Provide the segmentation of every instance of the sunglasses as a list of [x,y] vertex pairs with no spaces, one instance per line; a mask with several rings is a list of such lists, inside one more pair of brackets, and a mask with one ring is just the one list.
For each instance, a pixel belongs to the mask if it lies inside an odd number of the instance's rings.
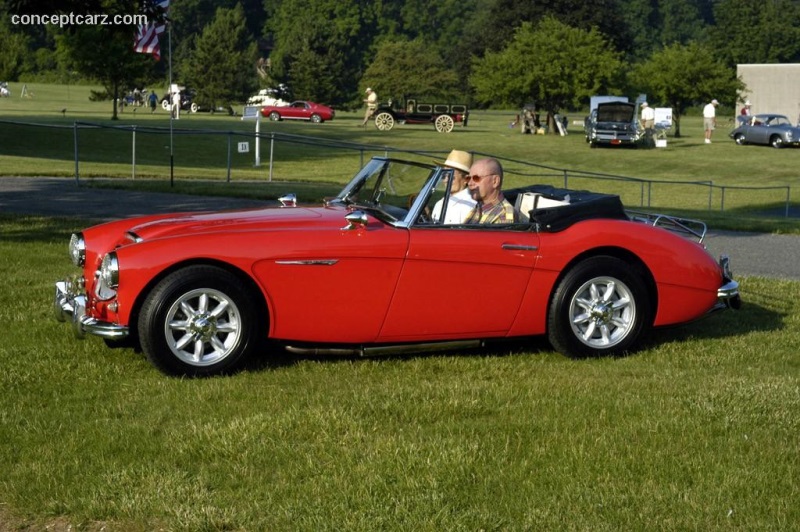
[[483,175],[468,175],[464,178],[469,182],[470,181],[475,181],[473,182],[478,183],[485,177],[490,177],[495,175],[497,174],[487,174]]

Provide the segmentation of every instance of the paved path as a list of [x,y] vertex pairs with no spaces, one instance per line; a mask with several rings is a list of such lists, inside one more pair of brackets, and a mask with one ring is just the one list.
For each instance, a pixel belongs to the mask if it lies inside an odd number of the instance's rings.
[[[0,213],[13,213],[52,216],[71,216],[101,219],[115,219],[143,214],[183,211],[212,210],[257,207],[277,204],[273,202],[242,199],[118,190],[77,186],[74,180],[63,178],[30,178],[0,177]],[[710,232],[706,239],[706,244],[710,252],[716,257],[725,252],[730,256],[734,275],[749,275],[800,280],[800,235],[777,235],[753,233]]]

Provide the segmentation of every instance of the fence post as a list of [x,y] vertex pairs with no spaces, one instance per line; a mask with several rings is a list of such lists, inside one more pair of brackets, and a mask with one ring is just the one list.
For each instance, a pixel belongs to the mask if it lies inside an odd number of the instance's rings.
[[720,211],[724,213],[725,201],[725,196],[726,188],[724,185],[720,187],[721,193],[721,207]]
[[567,189],[568,187],[568,172],[567,170],[563,170],[564,184],[564,188]]
[[131,125],[132,133],[132,179],[135,179],[136,171],[136,125]]
[[270,151],[269,170],[269,174],[268,181],[272,183],[273,173],[273,165],[274,143],[274,132],[271,132],[270,137]]
[[790,188],[788,185],[786,188],[786,194],[785,213],[785,217],[789,219],[790,211]]
[[232,132],[228,131],[227,138],[227,182],[230,183],[231,179],[231,133]]
[[74,121],[74,153],[75,175],[76,185],[79,185],[79,170],[78,147],[78,122]]

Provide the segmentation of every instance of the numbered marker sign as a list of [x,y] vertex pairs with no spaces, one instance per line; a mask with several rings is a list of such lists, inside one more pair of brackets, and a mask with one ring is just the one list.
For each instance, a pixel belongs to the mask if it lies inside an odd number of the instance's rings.
[[241,153],[249,153],[249,142],[244,141],[246,142],[239,142],[238,145],[238,152]]

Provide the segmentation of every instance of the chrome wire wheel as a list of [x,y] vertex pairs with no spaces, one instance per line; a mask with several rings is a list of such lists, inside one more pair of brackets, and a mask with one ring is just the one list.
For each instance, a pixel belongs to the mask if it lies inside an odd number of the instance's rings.
[[236,350],[242,338],[242,323],[239,310],[233,299],[220,291],[208,288],[199,288],[188,292],[177,298],[169,308],[164,321],[164,332],[168,348],[177,358],[188,365],[200,367],[216,364],[223,360]]
[[630,288],[617,278],[601,276],[590,279],[577,289],[569,304],[569,313],[571,328],[577,339],[586,346],[598,349],[608,349],[622,342],[634,328],[637,315],[636,301]]

